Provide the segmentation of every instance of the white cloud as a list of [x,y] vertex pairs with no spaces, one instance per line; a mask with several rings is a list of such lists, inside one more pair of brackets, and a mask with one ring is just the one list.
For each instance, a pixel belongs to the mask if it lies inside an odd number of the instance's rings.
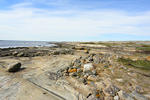
[[98,10],[92,11],[84,10],[69,10],[65,11],[57,10],[46,10],[32,7],[28,7],[32,5],[31,3],[23,3],[21,4],[13,5],[10,10],[1,10],[0,13],[0,39],[4,39],[31,40],[79,40],[89,38],[95,36],[99,36],[103,34],[122,34],[145,35],[150,36],[150,12],[146,12],[134,14],[131,15],[130,13],[121,11],[103,10]]

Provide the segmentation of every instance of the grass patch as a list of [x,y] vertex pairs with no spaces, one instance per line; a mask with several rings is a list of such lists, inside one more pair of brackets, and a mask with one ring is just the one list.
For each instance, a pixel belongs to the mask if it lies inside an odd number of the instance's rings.
[[129,59],[122,58],[120,58],[117,60],[125,65],[131,66],[137,68],[139,68],[145,70],[150,70],[150,61],[144,60],[138,60],[134,61],[128,58]]
[[81,44],[97,44],[94,42],[81,42]]
[[89,44],[100,45],[104,45],[108,47],[112,47],[116,45],[120,45],[121,44],[114,43],[110,43],[98,42],[81,42],[81,44]]
[[138,50],[140,50],[146,52],[150,52],[150,45],[142,44],[144,45],[142,45],[138,47],[135,48]]
[[135,43],[133,42],[126,42],[122,43],[118,42],[81,42],[81,44],[89,44],[100,45],[104,45],[108,47],[121,46],[127,46],[125,47],[135,46]]
[[137,50],[148,51],[150,51],[150,47],[136,47]]

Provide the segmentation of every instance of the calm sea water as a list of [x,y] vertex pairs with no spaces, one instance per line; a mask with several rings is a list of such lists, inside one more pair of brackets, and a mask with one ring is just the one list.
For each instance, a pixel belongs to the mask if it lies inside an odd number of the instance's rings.
[[44,41],[19,41],[5,40],[0,40],[0,48],[8,48],[21,47],[39,47],[48,46],[52,46],[54,45]]

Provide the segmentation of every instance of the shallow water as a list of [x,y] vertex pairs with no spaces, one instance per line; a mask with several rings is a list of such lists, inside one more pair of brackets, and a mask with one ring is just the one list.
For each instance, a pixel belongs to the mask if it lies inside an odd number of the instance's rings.
[[0,48],[8,48],[21,47],[38,47],[49,46],[53,46],[53,44],[47,43],[49,42],[41,41],[16,41],[12,40],[14,41],[10,40],[0,40]]

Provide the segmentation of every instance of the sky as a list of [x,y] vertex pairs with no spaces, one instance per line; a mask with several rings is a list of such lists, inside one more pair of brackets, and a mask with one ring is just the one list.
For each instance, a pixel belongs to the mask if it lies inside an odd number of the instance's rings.
[[23,40],[46,41],[119,41],[140,40],[150,40],[150,0],[0,0],[0,40]]

